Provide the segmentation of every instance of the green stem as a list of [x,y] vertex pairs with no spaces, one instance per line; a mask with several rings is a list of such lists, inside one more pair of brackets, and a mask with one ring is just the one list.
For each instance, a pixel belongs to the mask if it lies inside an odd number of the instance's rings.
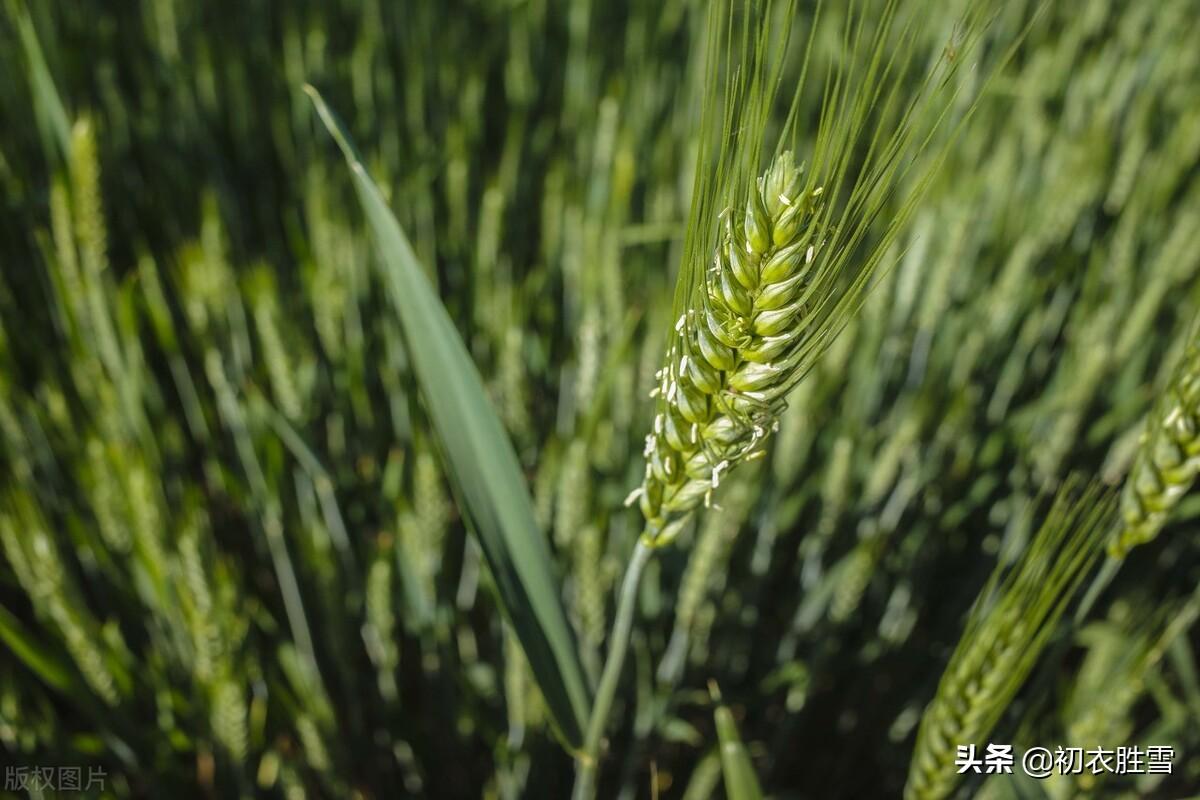
[[574,800],[590,800],[595,797],[597,769],[601,742],[619,681],[630,638],[638,590],[643,572],[654,548],[644,537],[639,537],[622,582],[609,648],[587,727],[583,750],[577,760],[576,780],[573,795]]

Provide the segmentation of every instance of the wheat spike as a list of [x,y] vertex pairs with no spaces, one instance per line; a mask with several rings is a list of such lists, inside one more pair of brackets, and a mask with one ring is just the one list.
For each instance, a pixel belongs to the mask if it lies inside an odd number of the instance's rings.
[[379,546],[368,572],[365,597],[365,621],[362,633],[369,654],[376,667],[377,681],[382,696],[388,700],[395,700],[398,692],[394,674],[399,665],[400,655],[393,602],[394,571],[393,564],[396,556],[391,538],[387,537]]
[[243,687],[230,677],[217,682],[211,699],[210,722],[215,739],[227,750],[230,758],[237,762],[245,760],[248,748],[247,711]]
[[605,599],[607,587],[604,572],[604,534],[598,526],[590,523],[576,533],[572,546],[574,587],[574,603],[584,640],[593,647],[598,647],[603,643],[605,631]]
[[279,294],[269,267],[259,265],[252,274],[250,292],[250,310],[262,349],[262,357],[273,394],[281,412],[291,422],[303,419],[306,398],[297,378],[298,371],[285,343],[287,339],[280,327],[281,310],[279,302]]
[[821,206],[822,188],[801,185],[803,169],[795,165],[790,152],[784,151],[758,180],[742,210],[725,212],[717,251],[696,301],[676,323],[677,334],[658,377],[659,410],[646,444],[646,474],[638,496],[650,533],[668,541],[700,504],[711,502],[712,493],[732,467],[761,454],[765,440],[774,431],[788,391],[810,363],[815,347],[807,319],[812,308],[828,300],[819,290],[828,286],[815,262],[823,242],[815,235],[821,227],[812,223]]
[[1059,494],[1046,520],[1019,562],[1009,571],[999,565],[980,598],[938,687],[937,693],[922,717],[904,796],[906,800],[939,800],[950,795],[961,778],[955,763],[957,745],[982,745],[1023,684],[1080,583],[1100,553],[1115,501],[1093,487],[1072,501],[1076,481],[1069,481]]
[[1164,526],[1177,503],[1190,489],[1200,471],[1200,338],[1195,338],[1188,347],[1161,404],[1149,419],[1132,469],[1125,483],[1121,498],[1122,526],[1108,549],[1113,557],[1122,558],[1135,546],[1151,541]]

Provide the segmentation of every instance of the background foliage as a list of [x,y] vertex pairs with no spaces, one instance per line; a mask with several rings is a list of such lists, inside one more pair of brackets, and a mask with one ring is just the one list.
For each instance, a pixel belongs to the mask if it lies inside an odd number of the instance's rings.
[[[498,610],[488,571],[453,502],[349,176],[301,87],[309,81],[338,109],[469,348],[518,451],[589,678],[598,674],[614,589],[640,524],[622,500],[637,483],[688,207],[703,76],[703,15],[692,2],[523,1],[285,3],[156,0],[99,7],[7,0],[0,23],[0,232],[0,758],[7,764],[103,764],[118,796],[563,796],[572,776],[527,663]],[[718,683],[764,788],[780,797],[894,797],[903,786],[919,720],[991,570],[1021,553],[1049,505],[1048,496],[1073,470],[1118,485],[1132,462],[1143,423],[1184,350],[1200,288],[1200,23],[1192,1],[1050,3],[964,128],[862,312],[797,391],[767,461],[724,486],[716,510],[650,566],[601,794],[704,798],[722,791],[709,681]],[[1026,787],[1006,780],[968,787],[992,796],[1177,796],[1200,783],[1194,529],[1200,505],[1185,499],[1162,536],[1132,553],[1087,618],[1065,629],[992,738],[1021,744],[1174,745],[1174,777]],[[954,39],[955,3],[933,3],[919,44],[934,58]],[[1025,26],[1034,3],[1006,3],[989,34],[999,43]],[[834,3],[813,51],[825,64],[840,57]],[[987,42],[960,80],[970,87],[1001,54]]]

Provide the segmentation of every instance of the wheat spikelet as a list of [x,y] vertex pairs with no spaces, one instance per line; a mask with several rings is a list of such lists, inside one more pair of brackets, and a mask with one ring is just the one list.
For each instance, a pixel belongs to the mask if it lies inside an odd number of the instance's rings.
[[532,425],[529,412],[530,404],[526,387],[528,380],[523,327],[511,323],[507,328],[500,348],[498,369],[499,375],[497,386],[503,422],[519,441],[528,436]]
[[106,545],[116,553],[127,553],[130,546],[130,533],[122,513],[124,494],[119,484],[114,466],[110,462],[108,448],[97,438],[93,437],[88,440],[85,450],[86,458],[82,483],[86,488],[97,523],[98,529]]
[[161,488],[157,480],[143,460],[141,453],[130,451],[130,455],[124,461],[122,470],[127,507],[128,522],[139,563],[152,579],[161,597],[166,598],[163,589],[163,571],[166,560],[162,544],[164,527]]
[[573,541],[587,521],[589,502],[589,476],[590,468],[586,441],[582,438],[576,438],[567,446],[561,465],[554,506],[554,526],[553,533],[555,546],[564,550],[570,548]]
[[423,446],[417,450],[413,470],[413,510],[427,537],[427,545],[432,557],[439,561],[450,519],[450,504],[447,499],[437,458],[430,446]]
[[396,620],[393,605],[394,564],[395,554],[391,538],[387,537],[380,545],[368,571],[365,596],[365,613],[366,619],[363,629],[363,637],[369,654],[376,666],[378,686],[385,699],[394,700],[398,692],[394,674],[399,665],[400,654],[396,636]]
[[79,338],[87,338],[89,321],[84,303],[85,292],[79,265],[67,186],[62,180],[56,180],[51,185],[49,206],[55,257],[55,274],[61,294],[60,300],[68,314],[69,323]]
[[556,508],[557,489],[561,471],[562,459],[561,450],[553,446],[548,446],[539,460],[533,480],[531,489],[533,498],[534,516],[539,530],[551,530]]
[[[109,266],[107,250],[107,234],[104,219],[100,180],[100,170],[94,126],[86,117],[74,124],[71,136],[70,183],[72,206],[72,227],[75,235],[81,269],[81,285],[88,318],[86,329],[95,340],[86,342],[100,358],[112,381],[117,383],[125,374],[124,360],[112,319],[108,294]],[[60,253],[65,253],[70,248],[60,248]]]
[[665,366],[658,372],[659,409],[645,447],[646,474],[637,496],[651,536],[669,541],[698,506],[708,501],[726,473],[740,463],[761,456],[766,438],[777,429],[786,394],[811,363],[816,344],[808,329],[813,308],[829,300],[816,289],[829,288],[815,258],[823,243],[813,222],[821,207],[822,187],[801,185],[802,171],[785,150],[756,183],[741,210],[725,212],[717,252],[696,301],[676,322],[677,335],[668,349]]
[[215,739],[227,750],[234,763],[240,763],[245,759],[248,739],[247,722],[247,709],[243,687],[229,677],[217,682],[212,692],[210,715],[210,721]]
[[191,672],[199,684],[206,685],[211,681],[215,671],[215,666],[222,653],[222,638],[219,630],[213,621],[214,599],[210,589],[200,549],[198,530],[191,519],[187,521],[186,527],[180,538],[178,548],[178,566],[179,578],[177,585],[191,642]]
[[839,521],[846,509],[847,498],[852,496],[854,441],[850,435],[842,434],[834,443],[821,488],[821,511],[816,530],[818,537],[812,544],[819,545],[819,540],[828,540],[835,530]]
[[876,532],[860,541],[852,551],[843,558],[838,567],[838,579],[835,585],[829,610],[830,620],[839,623],[844,622],[850,618],[858,608],[874,574],[885,543],[880,533]]
[[1160,405],[1150,417],[1131,471],[1124,485],[1121,497],[1122,527],[1110,545],[1110,555],[1121,559],[1132,547],[1149,542],[1157,536],[1182,496],[1190,490],[1200,470],[1200,339],[1193,338]]
[[284,416],[292,422],[303,418],[304,397],[297,380],[297,372],[286,347],[279,326],[280,313],[277,288],[270,269],[264,265],[256,268],[248,286],[250,296],[251,314],[261,343],[263,356],[272,392]]
[[4,508],[0,512],[0,541],[6,557],[39,614],[52,622],[57,629],[67,650],[90,688],[109,706],[115,706],[130,687],[123,660],[128,653],[114,628],[108,641],[104,637],[102,627],[85,606],[65,567],[57,544],[48,532],[47,524],[35,499],[25,494],[11,493],[5,499]]
[[108,269],[106,228],[104,224],[101,198],[99,162],[94,128],[89,119],[83,118],[75,123],[71,133],[70,174],[73,205],[73,224],[79,248],[80,261],[86,275],[90,278],[96,278]]
[[1004,577],[999,566],[977,604],[933,698],[922,718],[904,795],[906,800],[935,800],[949,796],[960,780],[955,761],[957,745],[982,744],[1023,684],[1083,577],[1098,557],[1114,502],[1093,487],[1072,501],[1076,481],[1069,481],[1056,499],[1047,519],[1018,563]]
[[410,623],[420,628],[432,623],[436,607],[436,588],[430,562],[427,535],[412,510],[404,509],[398,515],[396,525],[401,571]]
[[592,647],[598,647],[603,643],[606,629],[605,602],[607,584],[603,567],[603,549],[604,537],[600,528],[592,523],[576,533],[572,547],[575,609],[579,617],[584,638]]

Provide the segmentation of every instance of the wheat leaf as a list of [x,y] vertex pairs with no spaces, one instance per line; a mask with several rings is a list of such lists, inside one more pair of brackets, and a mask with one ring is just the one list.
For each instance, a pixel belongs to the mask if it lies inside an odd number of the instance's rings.
[[22,4],[10,1],[6,7],[11,18],[15,21],[28,65],[27,73],[33,98],[36,118],[49,154],[57,149],[58,154],[65,158],[70,150],[70,126],[67,113],[58,92],[38,39],[36,31],[27,9]]
[[314,88],[305,87],[325,125],[340,146],[354,175],[354,184],[381,256],[384,282],[401,323],[416,378],[440,442],[459,503],[488,561],[502,604],[511,621],[560,732],[572,748],[580,745],[590,702],[577,647],[551,574],[549,549],[534,520],[531,500],[510,440],[487,397],[481,379],[459,335],[425,275],[408,240],[374,182],[368,176],[344,130]]
[[70,668],[26,631],[21,625],[18,619],[5,608],[0,605],[0,639],[9,649],[13,655],[21,661],[50,687],[65,693],[73,693],[77,687],[77,682]]
[[[748,753],[738,731],[732,712],[723,704],[719,704],[713,712],[720,744],[720,756],[726,794],[730,800],[762,800],[763,794]],[[716,700],[721,698],[713,683],[709,688]]]

